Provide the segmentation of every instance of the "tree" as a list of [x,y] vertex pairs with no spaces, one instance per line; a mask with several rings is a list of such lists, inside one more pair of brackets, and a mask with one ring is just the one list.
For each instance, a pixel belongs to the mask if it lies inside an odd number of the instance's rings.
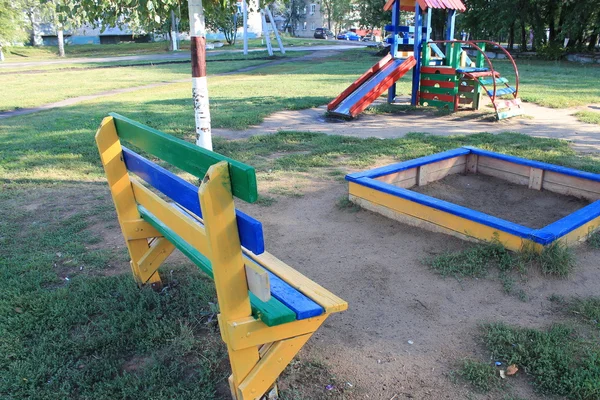
[[23,9],[21,8],[21,4],[12,0],[0,0],[0,61],[4,61],[3,47],[9,46],[15,42],[26,39],[26,35],[24,27],[23,13]]
[[383,8],[386,2],[385,0],[364,0],[359,3],[360,20],[360,24],[370,30],[372,30],[377,27],[383,27],[391,22],[391,11],[384,11]]
[[284,24],[284,31],[288,31],[293,37],[296,33],[296,28],[305,12],[306,5],[304,0],[283,0],[285,21]]
[[339,28],[351,12],[353,8],[350,0],[321,0],[321,9],[322,13],[327,20],[328,29],[331,30],[332,28],[332,22]]
[[205,7],[206,26],[210,29],[216,31],[220,31],[223,33],[228,44],[235,44],[237,33],[237,29],[242,26],[241,22],[241,18],[237,18],[236,14],[238,10],[237,7],[237,1],[233,0],[221,0],[223,1],[208,3]]

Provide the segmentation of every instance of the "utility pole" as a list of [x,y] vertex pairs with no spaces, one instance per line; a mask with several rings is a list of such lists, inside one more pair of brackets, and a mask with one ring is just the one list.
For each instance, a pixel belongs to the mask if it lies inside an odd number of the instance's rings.
[[196,144],[201,147],[212,151],[211,123],[208,91],[206,73],[206,41],[205,20],[203,12],[202,0],[189,0],[188,5],[189,13],[191,44],[192,80],[192,94],[194,103]]

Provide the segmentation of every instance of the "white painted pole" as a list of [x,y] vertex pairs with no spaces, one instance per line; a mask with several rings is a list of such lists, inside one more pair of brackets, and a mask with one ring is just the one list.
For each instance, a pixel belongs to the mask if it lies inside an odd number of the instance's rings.
[[273,51],[271,43],[270,36],[266,22],[265,13],[261,8],[260,12],[262,21],[262,27],[263,33],[265,40],[269,56],[273,56]]
[[173,10],[171,10],[171,30],[172,50],[174,51],[178,51],[177,32],[176,21],[175,14]]
[[270,22],[280,49],[281,54],[285,54],[285,50],[280,36],[276,25],[271,12],[268,6],[265,8],[269,18]]
[[194,104],[196,141],[196,145],[212,151],[212,138],[208,91],[206,73],[206,52],[205,21],[202,4],[202,0],[188,0],[189,13],[191,44],[192,80],[192,93]]
[[246,0],[242,0],[243,18],[243,54],[246,55],[248,54],[248,33],[247,29],[248,21],[248,8]]

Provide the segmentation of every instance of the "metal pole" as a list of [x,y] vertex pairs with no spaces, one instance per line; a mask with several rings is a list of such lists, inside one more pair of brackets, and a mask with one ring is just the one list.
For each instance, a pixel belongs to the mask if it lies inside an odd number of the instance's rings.
[[[398,27],[400,23],[400,1],[396,1],[393,6],[392,11],[392,23],[393,29],[392,38],[392,42],[390,46],[390,53],[394,59],[397,55],[398,45]],[[394,83],[388,90],[388,103],[393,103],[395,99],[396,95],[396,84]]]
[[242,0],[243,18],[243,54],[246,55],[248,54],[248,34],[247,29],[248,21],[247,23],[248,15],[248,9],[246,0]]
[[420,80],[421,56],[422,29],[422,20],[421,9],[417,1],[415,8],[415,21],[414,44],[413,50],[416,63],[413,69],[411,103],[411,105],[416,106],[417,104],[417,94],[419,90]]
[[261,8],[260,13],[262,21],[262,27],[263,33],[267,48],[269,56],[273,56],[273,51],[267,25],[266,23],[265,12]]
[[197,145],[206,149],[212,150],[211,124],[208,91],[206,73],[206,52],[205,21],[202,4],[202,0],[189,0],[188,4],[189,10],[191,45],[192,79],[192,95],[194,103],[196,142]]
[[271,12],[268,6],[266,6],[265,9],[269,17],[270,23],[273,30],[280,49],[281,54],[285,54],[285,50],[280,36],[278,32],[277,27],[275,23]]

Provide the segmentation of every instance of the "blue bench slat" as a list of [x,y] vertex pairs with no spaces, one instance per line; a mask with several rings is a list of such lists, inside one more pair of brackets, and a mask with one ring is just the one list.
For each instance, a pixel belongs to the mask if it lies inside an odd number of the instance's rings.
[[[315,302],[303,294],[273,273],[265,268],[265,269],[269,275],[270,283],[271,295],[290,309],[296,314],[296,319],[300,320],[324,314],[324,309]],[[174,205],[180,212],[189,217],[195,222],[201,225],[201,222],[192,217],[188,211],[174,203]],[[257,261],[252,261],[245,253],[244,256],[245,259],[256,263],[260,265]]]
[[[503,87],[505,88],[497,89],[496,92],[496,96],[500,96],[514,93],[515,91],[515,89],[511,87]],[[490,97],[491,96],[493,95],[493,89],[487,91]]]
[[[198,188],[185,180],[125,147],[122,145],[124,161],[128,170],[134,173],[158,190],[173,200],[202,219],[202,215],[198,193]],[[264,251],[264,240],[262,224],[261,222],[236,209],[237,223],[240,239],[242,246],[256,254],[262,254]]]
[[296,313],[297,319],[300,320],[321,315],[325,312],[322,307],[271,272],[267,270],[269,275],[271,290],[271,295]]

